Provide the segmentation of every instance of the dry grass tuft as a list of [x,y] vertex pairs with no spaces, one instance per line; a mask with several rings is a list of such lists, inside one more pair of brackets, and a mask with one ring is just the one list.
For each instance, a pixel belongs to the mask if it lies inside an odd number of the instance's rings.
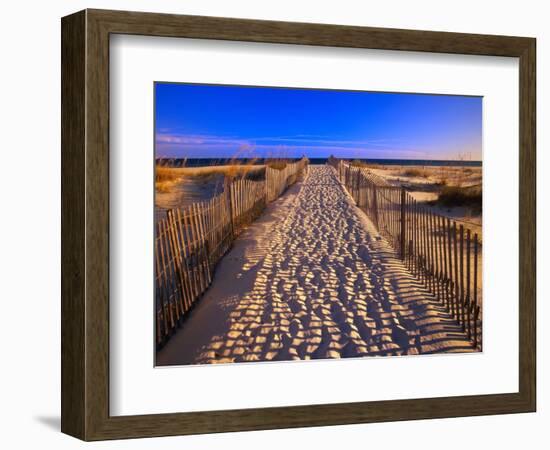
[[444,186],[439,195],[437,202],[446,207],[466,206],[471,208],[473,212],[480,213],[482,208],[482,191],[481,186],[462,187],[458,186]]
[[172,186],[180,180],[182,176],[180,169],[175,168],[171,168],[157,165],[155,169],[155,189],[159,192],[170,192]]
[[282,170],[287,166],[289,162],[287,160],[283,159],[278,159],[280,160],[272,160],[267,163],[267,167],[268,167],[275,170]]
[[159,192],[167,193],[171,191],[176,184],[184,178],[193,178],[201,182],[205,183],[216,177],[225,177],[230,179],[234,179],[248,177],[258,177],[263,175],[264,166],[258,165],[254,165],[254,160],[245,165],[239,164],[235,164],[215,166],[191,167],[179,167],[175,168],[157,165],[155,173],[155,189]]
[[401,176],[410,177],[415,177],[428,178],[429,176],[429,172],[424,169],[417,168],[415,167],[411,167],[403,170],[400,174]]
[[172,181],[179,179],[181,176],[179,169],[166,167],[157,165],[155,172],[155,182],[159,182]]
[[255,166],[251,164],[245,165],[235,165],[217,166],[194,168],[187,168],[186,171],[185,176],[209,179],[220,175],[230,179],[235,179],[242,178],[262,172],[265,168],[262,166]]

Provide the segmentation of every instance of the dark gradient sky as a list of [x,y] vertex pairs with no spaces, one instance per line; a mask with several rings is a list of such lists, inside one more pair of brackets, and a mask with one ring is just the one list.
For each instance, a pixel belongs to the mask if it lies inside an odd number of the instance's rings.
[[253,157],[327,157],[332,154],[344,158],[448,159],[464,159],[481,160],[482,136],[482,97],[477,97],[298,89],[155,83],[156,119],[156,157],[204,158]]

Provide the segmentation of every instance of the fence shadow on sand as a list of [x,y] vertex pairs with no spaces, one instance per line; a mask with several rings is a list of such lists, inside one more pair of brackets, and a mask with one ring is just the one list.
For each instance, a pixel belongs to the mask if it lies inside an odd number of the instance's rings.
[[211,286],[204,298],[191,313],[188,322],[158,354],[157,364],[187,364],[332,358],[424,354],[446,352],[470,352],[474,350],[465,333],[447,310],[407,268],[399,256],[372,226],[337,180],[333,169],[326,167],[311,167],[307,180],[290,188],[285,196],[267,208],[266,213],[244,232],[220,264]]

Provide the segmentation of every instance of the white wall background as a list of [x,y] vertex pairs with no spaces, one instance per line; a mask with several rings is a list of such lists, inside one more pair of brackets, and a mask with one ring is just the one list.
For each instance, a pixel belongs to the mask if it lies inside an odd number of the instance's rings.
[[234,17],[496,34],[535,36],[538,40],[538,183],[539,203],[538,346],[539,412],[532,414],[331,427],[95,443],[96,448],[248,448],[331,448],[349,446],[381,448],[463,449],[465,445],[477,448],[541,448],[550,441],[546,427],[550,420],[550,395],[546,383],[550,353],[548,329],[543,326],[550,316],[543,299],[549,295],[550,284],[544,279],[549,267],[550,239],[544,231],[550,229],[550,214],[543,209],[548,202],[550,159],[544,149],[550,146],[550,133],[545,125],[550,119],[550,32],[545,2],[529,1],[464,1],[457,3],[431,1],[355,2],[351,0],[328,1],[282,0],[267,2],[240,0],[165,0],[149,1],[107,0],[30,2],[22,1],[4,3],[0,17],[2,60],[0,91],[1,194],[3,214],[0,224],[0,298],[2,302],[0,321],[2,370],[0,377],[1,445],[6,448],[32,448],[36,446],[60,449],[83,447],[83,443],[59,433],[60,396],[60,17],[86,7],[135,10]]

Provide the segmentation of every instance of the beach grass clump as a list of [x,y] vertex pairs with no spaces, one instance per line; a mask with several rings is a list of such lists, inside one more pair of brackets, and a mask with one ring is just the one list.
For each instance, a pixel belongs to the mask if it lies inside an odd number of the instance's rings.
[[254,166],[250,164],[245,165],[233,165],[229,166],[224,170],[217,173],[221,173],[227,178],[234,179],[247,177],[263,170],[261,167]]
[[155,189],[159,192],[169,192],[174,184],[180,179],[182,175],[180,170],[168,167],[157,165],[155,169]]
[[234,164],[229,165],[217,166],[190,167],[182,168],[181,171],[182,176],[206,180],[219,176],[223,176],[232,179],[247,176],[263,170],[263,166],[256,166],[249,164],[244,165]]
[[222,172],[225,178],[231,179],[242,178],[256,178],[260,174],[264,172],[263,166],[257,165],[258,159],[256,158],[252,158],[243,164],[236,160],[232,160],[228,166],[220,166],[225,168]]
[[285,159],[279,159],[275,160],[272,160],[267,163],[267,167],[268,167],[275,170],[283,170],[288,165],[288,161]]
[[414,177],[427,178],[429,177],[429,173],[427,170],[419,168],[413,167],[408,167],[410,168],[405,168],[400,174],[401,176],[408,177]]
[[471,208],[473,212],[480,213],[482,208],[482,191],[481,186],[462,187],[460,186],[444,186],[439,195],[437,202],[446,207],[454,207],[463,206]]
[[157,165],[155,172],[155,181],[158,182],[173,181],[177,179],[181,176],[181,173],[176,169]]

